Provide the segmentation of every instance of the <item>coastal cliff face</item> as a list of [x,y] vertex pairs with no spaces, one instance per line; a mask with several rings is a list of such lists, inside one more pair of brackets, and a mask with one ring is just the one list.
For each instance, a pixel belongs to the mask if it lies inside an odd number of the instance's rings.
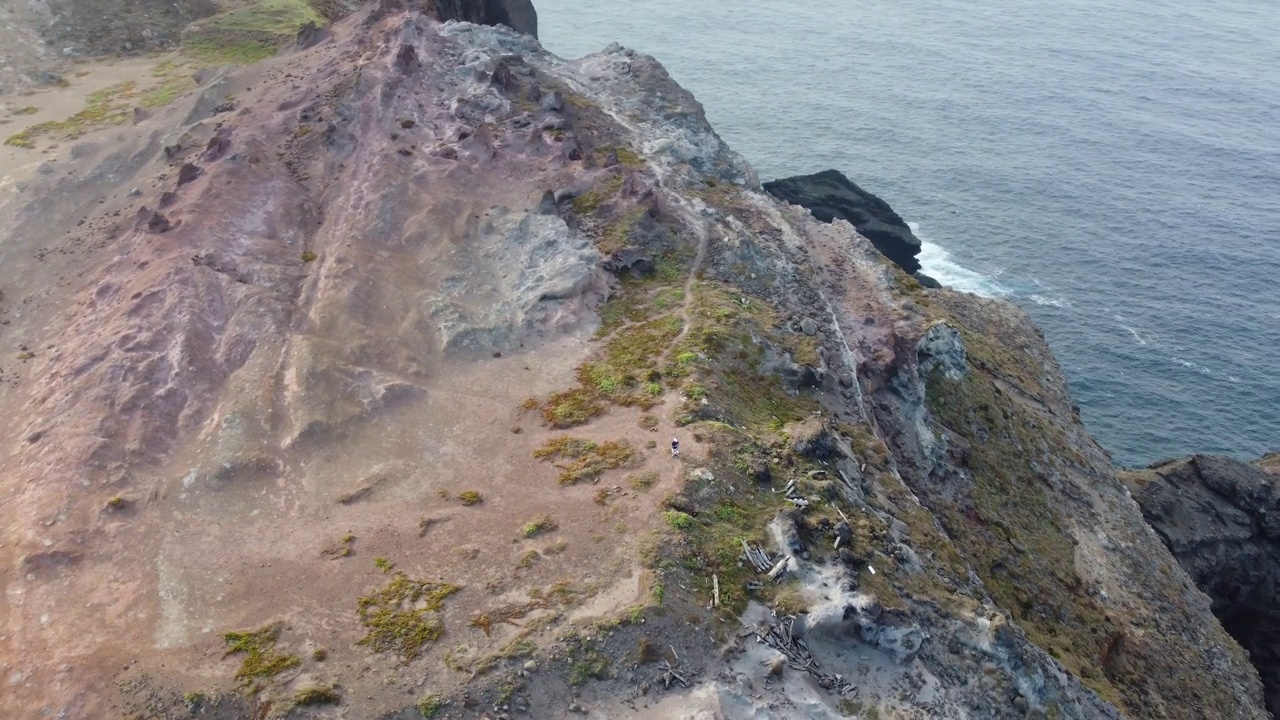
[[434,3],[383,0],[331,26],[304,49],[240,69],[204,69],[194,91],[121,124],[57,142],[26,134],[33,160],[12,166],[0,211],[0,409],[12,420],[0,428],[0,579],[7,595],[0,635],[3,717],[501,717],[696,717],[1265,718],[1259,678],[1079,423],[1058,366],[1028,316],[1008,303],[921,287],[846,221],[825,222],[762,191],[751,167],[717,138],[698,103],[652,58],[616,46],[572,62],[542,50],[521,4]]
[[1211,598],[1214,611],[1224,626],[1249,653],[1266,689],[1268,709],[1274,714],[1280,711],[1280,629],[1274,610],[1280,583],[1280,468],[1275,467],[1275,455],[1252,464],[1224,457],[1194,456],[1187,459],[1163,463],[1123,474],[1146,518],[1197,585]]

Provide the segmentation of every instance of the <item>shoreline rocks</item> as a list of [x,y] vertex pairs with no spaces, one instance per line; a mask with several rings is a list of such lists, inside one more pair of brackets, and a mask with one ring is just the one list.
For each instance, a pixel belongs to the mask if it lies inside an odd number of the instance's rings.
[[838,171],[832,169],[808,175],[793,176],[764,183],[762,189],[783,201],[806,208],[820,221],[829,223],[838,218],[848,221],[884,255],[927,287],[939,287],[938,283],[927,276],[920,276],[921,265],[917,258],[922,244],[904,220],[881,198],[861,188]]

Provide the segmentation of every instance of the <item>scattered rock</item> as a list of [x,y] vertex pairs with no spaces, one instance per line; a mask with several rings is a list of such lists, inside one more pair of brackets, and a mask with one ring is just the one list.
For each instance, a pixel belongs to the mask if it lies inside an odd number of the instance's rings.
[[783,655],[779,653],[768,662],[767,669],[767,675],[771,677],[781,677],[786,666],[786,659]]
[[932,277],[921,272],[917,272],[913,274],[913,276],[921,286],[932,289],[940,289],[944,287],[940,282]]
[[690,473],[690,478],[695,481],[706,483],[714,482],[715,478],[714,474],[708,468],[697,468]]
[[771,483],[772,479],[772,473],[768,461],[760,457],[754,457],[750,462],[749,471],[751,478],[760,483],[765,484]]
[[633,247],[625,247],[611,255],[603,264],[604,269],[615,274],[628,273],[635,278],[645,277],[655,272],[656,266],[651,256],[643,250]]
[[783,430],[791,440],[794,452],[806,457],[817,459],[826,459],[838,454],[839,448],[835,436],[821,419],[816,417],[812,417],[803,421],[787,425]]
[[808,336],[815,336],[817,333],[818,327],[816,322],[812,319],[806,317],[801,320],[800,324],[800,328],[803,333]]
[[143,206],[138,212],[137,218],[139,227],[144,228],[148,231],[154,233],[164,233],[172,229],[172,225],[168,219],[162,214],[157,211],[152,211]]
[[179,187],[190,183],[199,178],[204,171],[200,167],[190,163],[184,163],[180,168],[178,173],[177,182]]
[[330,36],[327,30],[318,26],[313,22],[308,22],[298,30],[295,40],[295,44],[298,49],[303,50],[308,49],[317,45],[325,40]]

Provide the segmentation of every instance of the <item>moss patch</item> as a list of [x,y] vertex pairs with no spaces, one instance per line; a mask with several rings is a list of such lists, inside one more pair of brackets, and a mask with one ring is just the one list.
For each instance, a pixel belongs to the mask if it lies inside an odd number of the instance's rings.
[[775,313],[758,301],[741,302],[741,296],[718,284],[700,282],[695,285],[691,312],[692,326],[661,373],[668,384],[683,391],[687,399],[684,410],[686,422],[698,419],[720,419],[757,436],[778,432],[785,424],[803,419],[817,406],[813,399],[803,395],[793,396],[787,393],[780,379],[763,371],[761,366],[765,356],[765,341],[784,351],[796,336],[784,331]]
[[624,180],[622,174],[612,174],[590,189],[572,200],[571,205],[574,212],[580,215],[589,215],[594,213],[605,203],[615,197],[622,187]]
[[241,665],[234,677],[245,686],[252,686],[256,681],[269,679],[287,670],[298,666],[302,662],[296,655],[277,653],[275,649],[283,623],[274,623],[254,631],[240,632],[228,632],[223,635],[226,648],[224,656],[243,655]]
[[554,462],[561,471],[557,479],[561,485],[569,485],[596,480],[606,471],[623,467],[634,458],[634,451],[626,442],[608,441],[598,444],[594,441],[564,436],[550,440],[532,453],[537,458]]
[[406,662],[416,659],[427,645],[440,638],[443,632],[443,625],[438,616],[438,612],[445,598],[460,590],[454,585],[413,579],[398,571],[388,584],[371,595],[359,598],[357,610],[358,617],[368,632],[357,644],[367,646],[376,652],[393,652]]
[[293,703],[298,706],[309,706],[335,704],[341,702],[341,694],[333,686],[313,686],[298,691],[293,698]]

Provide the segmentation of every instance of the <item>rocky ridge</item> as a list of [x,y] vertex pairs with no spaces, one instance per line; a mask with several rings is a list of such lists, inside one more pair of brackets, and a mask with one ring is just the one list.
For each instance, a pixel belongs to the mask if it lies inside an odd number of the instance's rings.
[[[561,60],[513,29],[452,21],[423,4],[385,0],[331,26],[308,47],[251,67],[203,73],[196,91],[134,124],[86,136],[48,163],[0,201],[2,281],[0,406],[16,419],[1,430],[0,568],[8,602],[0,643],[4,716],[264,717],[561,716],[958,717],[1265,717],[1257,675],[1142,515],[1075,413],[1060,370],[1029,318],[1010,304],[920,287],[848,223],[826,223],[763,192],[751,168],[716,136],[699,105],[654,59],[617,46],[579,60]],[[657,445],[673,434],[686,439],[678,461]]]

